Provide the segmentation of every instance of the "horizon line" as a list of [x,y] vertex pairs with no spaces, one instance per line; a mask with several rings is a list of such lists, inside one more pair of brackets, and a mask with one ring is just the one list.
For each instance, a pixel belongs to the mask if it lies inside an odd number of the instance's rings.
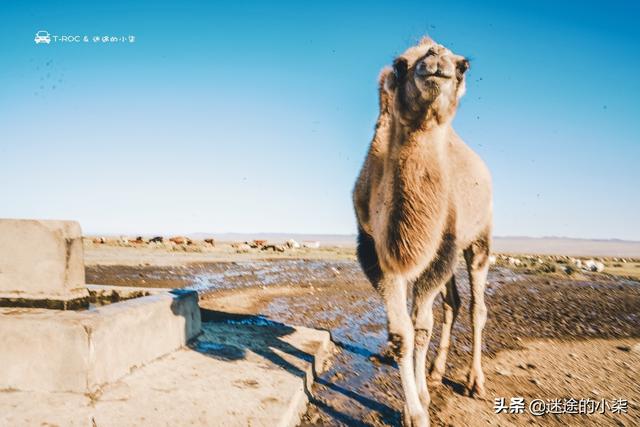
[[[88,231],[83,233],[84,236],[124,236],[139,235],[143,236],[178,235],[183,235],[187,236],[200,235],[214,236],[233,235],[256,236],[267,235],[290,236],[312,236],[343,237],[355,238],[358,233],[318,233],[310,232],[306,233],[300,232],[238,232],[234,231],[216,232],[208,232],[202,231],[183,233],[169,232],[147,233],[149,232],[137,233],[121,233],[107,232],[103,233]],[[582,237],[560,236],[549,235],[541,236],[513,235],[493,235],[491,239],[521,239],[542,240],[546,239],[595,241],[606,242],[617,242],[636,243],[640,244],[640,240],[636,240],[613,237],[608,238],[596,237]]]

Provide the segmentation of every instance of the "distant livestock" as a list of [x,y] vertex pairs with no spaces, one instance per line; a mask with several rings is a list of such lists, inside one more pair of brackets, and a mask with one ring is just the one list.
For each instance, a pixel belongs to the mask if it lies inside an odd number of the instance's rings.
[[240,253],[247,252],[251,249],[251,246],[249,244],[245,243],[233,243],[231,244],[232,248],[236,249],[236,252]]
[[266,245],[268,244],[267,240],[255,239],[257,240],[253,240],[249,245],[253,248],[261,248]]
[[263,251],[271,250],[275,252],[285,252],[286,249],[284,245],[278,245],[271,244],[262,246]]
[[595,261],[592,259],[583,262],[582,268],[585,270],[595,272],[600,272],[604,271],[604,265],[603,263],[599,261]]
[[520,259],[512,257],[509,257],[507,261],[508,261],[509,265],[515,266],[519,266],[523,263],[522,262]]
[[183,236],[174,236],[169,239],[169,241],[178,245],[189,245],[192,243],[191,239],[188,238]]
[[293,239],[290,239],[285,242],[285,244],[286,246],[291,249],[297,249],[301,247],[301,246],[298,242]]

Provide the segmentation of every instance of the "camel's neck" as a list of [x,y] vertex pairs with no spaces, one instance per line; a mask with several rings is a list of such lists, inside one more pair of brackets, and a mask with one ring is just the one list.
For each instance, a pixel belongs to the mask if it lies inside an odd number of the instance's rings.
[[387,158],[393,163],[400,161],[409,162],[413,164],[417,171],[422,171],[426,169],[434,171],[442,168],[447,160],[447,145],[451,128],[449,123],[439,125],[428,126],[423,129],[413,130],[408,130],[400,126],[396,126],[393,130],[392,146],[390,148],[390,156]]
[[386,240],[389,258],[384,255],[388,265],[394,265],[401,270],[412,268],[420,263],[419,259],[428,260],[434,257],[440,240],[446,228],[449,208],[449,183],[447,159],[447,142],[450,128],[439,126],[417,132],[395,133],[385,169],[391,174],[390,179],[393,193]]

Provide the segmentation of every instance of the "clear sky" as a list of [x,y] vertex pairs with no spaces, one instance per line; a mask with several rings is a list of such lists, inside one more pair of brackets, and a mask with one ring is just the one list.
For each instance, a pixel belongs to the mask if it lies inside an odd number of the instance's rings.
[[[377,112],[376,81],[379,70],[425,33],[471,60],[466,94],[454,124],[463,139],[486,160],[494,176],[495,235],[562,236],[640,240],[640,76],[640,9],[638,3],[577,1],[457,2],[436,1],[330,2],[61,1],[25,2],[0,0],[0,217],[77,219],[87,233],[259,232],[354,233],[355,227],[350,192],[370,141]],[[34,44],[34,35],[41,29],[53,35],[88,35],[90,42]],[[93,43],[94,36],[135,36],[135,42]]]

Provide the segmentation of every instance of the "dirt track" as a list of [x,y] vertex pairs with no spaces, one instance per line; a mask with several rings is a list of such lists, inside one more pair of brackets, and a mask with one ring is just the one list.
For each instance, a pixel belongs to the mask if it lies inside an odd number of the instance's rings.
[[[470,353],[468,301],[466,274],[458,274],[463,307],[454,329],[454,341],[444,386],[432,386],[431,414],[435,425],[640,425],[640,390],[636,379],[640,364],[640,352],[633,347],[640,341],[640,283],[599,274],[589,274],[578,280],[554,274],[520,275],[502,266],[491,270],[487,295],[489,318],[485,331],[485,373],[487,377],[488,400],[480,401],[463,396],[463,384]],[[330,330],[339,350],[330,369],[318,379],[304,424],[311,425],[398,425],[401,389],[397,370],[384,355],[386,344],[385,314],[381,302],[353,261],[260,260],[251,262],[196,264],[183,267],[145,267],[93,266],[88,269],[88,281],[123,285],[170,286],[192,286],[202,291],[202,307],[229,312],[259,314],[274,320]],[[523,397],[528,402],[532,399],[628,399],[628,414],[580,415],[550,415],[535,417],[529,414],[494,414],[495,397]],[[441,311],[438,303],[435,334],[431,344],[437,343]]]

